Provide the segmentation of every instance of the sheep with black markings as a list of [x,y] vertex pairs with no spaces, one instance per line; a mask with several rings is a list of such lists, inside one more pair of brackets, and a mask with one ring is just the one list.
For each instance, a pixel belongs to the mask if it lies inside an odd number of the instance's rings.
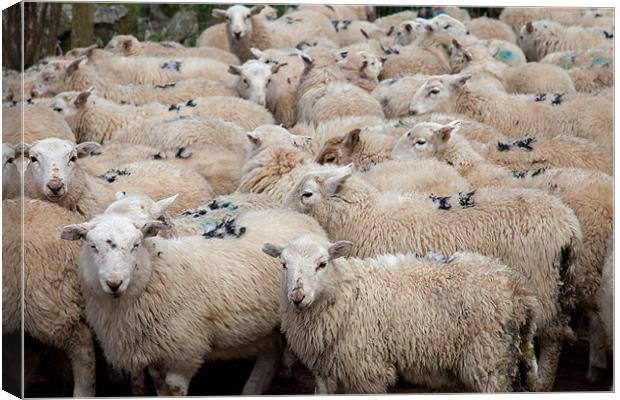
[[[257,362],[243,390],[243,394],[262,394],[268,387],[277,370],[282,344],[277,331],[279,296],[279,264],[259,251],[264,240],[287,241],[303,233],[323,234],[321,228],[310,218],[292,212],[264,210],[245,213],[236,218],[236,225],[248,228],[240,235],[231,234],[221,239],[196,236],[166,239],[153,236],[168,226],[160,221],[143,222],[115,213],[100,215],[85,223],[65,226],[60,237],[67,240],[83,240],[79,261],[79,270],[85,306],[86,319],[95,331],[107,361],[115,368],[139,375],[147,366],[153,374],[159,395],[186,395],[191,379],[205,360],[229,359],[257,357]],[[195,325],[184,323],[190,321],[203,321]],[[153,321],[158,321],[154,330]]]
[[[353,243],[345,241],[330,242],[323,236],[303,235],[283,245],[265,243],[262,249],[265,253],[280,260],[283,266],[280,310],[282,330],[292,351],[310,370],[316,381],[315,394],[354,393],[385,393],[388,387],[395,384],[399,376],[412,383],[425,384],[433,388],[462,387],[475,392],[502,392],[522,389],[535,391],[537,369],[533,343],[535,320],[541,308],[523,278],[496,260],[471,253],[458,253],[440,261],[411,254],[389,254],[370,259],[347,258]],[[460,323],[463,306],[470,310],[467,320]]]
[[[352,256],[370,257],[389,252],[415,251],[423,253],[433,250],[449,253],[465,250],[497,257],[529,278],[530,283],[542,305],[543,312],[537,323],[541,347],[538,390],[551,390],[556,373],[562,342],[573,335],[567,323],[574,306],[574,258],[579,255],[582,234],[577,218],[559,199],[535,190],[519,189],[497,189],[485,188],[448,197],[429,196],[421,194],[399,195],[395,193],[381,193],[360,178],[351,175],[354,169],[350,166],[307,173],[286,196],[284,207],[302,212],[315,218],[327,232],[331,240],[354,240]],[[522,238],[517,242],[513,241],[515,236]],[[537,226],[535,233],[530,226]]]

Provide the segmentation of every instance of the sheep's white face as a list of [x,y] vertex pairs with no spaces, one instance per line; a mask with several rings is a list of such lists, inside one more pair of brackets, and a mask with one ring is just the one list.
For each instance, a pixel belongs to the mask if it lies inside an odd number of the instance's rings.
[[258,127],[253,131],[247,133],[247,136],[252,146],[252,147],[248,154],[248,158],[250,158],[264,149],[279,145],[285,145],[289,144],[302,149],[307,147],[311,143],[312,139],[307,136],[295,135],[291,134],[288,130],[280,126],[274,125],[263,125]]
[[112,38],[105,47],[105,49],[118,54],[128,55],[132,53],[132,51],[140,46],[140,42],[134,36],[130,35],[117,35]]
[[338,268],[333,264],[333,259],[348,255],[352,247],[351,242],[342,241],[331,244],[324,238],[314,235],[303,235],[292,240],[284,247],[268,243],[264,244],[263,251],[269,255],[280,259],[283,268],[282,279],[282,289],[286,295],[289,302],[299,310],[306,309],[320,299],[325,287],[333,280],[334,268]]
[[21,151],[15,149],[20,145],[14,147],[4,142],[2,145],[3,169],[2,185],[3,195],[4,199],[9,193],[9,189],[13,189],[19,187],[19,170],[17,164],[17,160],[21,155]]
[[447,32],[455,36],[459,36],[468,33],[467,27],[460,21],[454,18],[447,14],[442,14],[435,16],[432,20],[439,29]]
[[[353,54],[345,54],[345,57],[337,62],[339,66],[357,71],[359,71],[359,75],[361,78],[374,80],[377,79],[383,68],[383,63],[381,59],[373,54],[365,51],[361,51]],[[337,57],[343,55],[337,53]]]
[[251,16],[258,14],[263,9],[261,8],[254,7],[250,9],[244,6],[238,5],[230,6],[226,11],[220,10],[214,10],[212,15],[225,19],[226,23],[226,27],[230,38],[234,41],[239,41],[251,36],[252,28]]
[[236,87],[240,96],[263,106],[266,106],[267,88],[271,83],[274,66],[276,69],[278,65],[269,65],[255,60],[251,60],[238,67],[232,65],[228,71],[239,76]]
[[64,118],[71,117],[77,114],[79,108],[75,105],[75,101],[80,93],[78,92],[62,92],[54,97],[50,103],[49,108],[60,115]]
[[417,37],[423,33],[425,29],[423,24],[420,20],[414,20],[404,21],[399,24],[396,31],[395,44],[403,46],[411,44]]
[[82,277],[88,287],[93,288],[100,287],[103,292],[116,298],[121,296],[125,293],[136,274],[146,273],[150,265],[150,255],[144,247],[143,239],[155,235],[161,229],[167,228],[162,222],[154,221],[145,223],[133,221],[126,216],[114,214],[96,217],[93,221],[82,224],[70,225],[64,227],[60,238],[68,240],[84,240],[80,256],[80,265]]
[[26,180],[34,185],[34,189],[41,195],[51,201],[59,201],[66,196],[70,189],[78,168],[77,159],[99,150],[100,145],[93,142],[86,142],[76,145],[70,141],[54,138],[48,138],[24,146],[24,155],[29,161],[26,171]]
[[305,175],[302,179],[288,194],[282,207],[304,213],[321,203],[325,198],[335,196],[340,189],[342,184],[354,173],[354,164],[349,164],[343,167],[336,167],[327,165]]
[[440,112],[445,110],[447,102],[450,96],[449,76],[430,77],[418,90],[412,98],[410,103],[409,110],[409,115],[421,115],[433,112]]
[[461,122],[458,119],[445,125],[429,122],[418,123],[398,140],[391,154],[393,159],[417,159],[415,160],[434,158],[439,158],[439,154],[444,150],[453,132],[461,126]]

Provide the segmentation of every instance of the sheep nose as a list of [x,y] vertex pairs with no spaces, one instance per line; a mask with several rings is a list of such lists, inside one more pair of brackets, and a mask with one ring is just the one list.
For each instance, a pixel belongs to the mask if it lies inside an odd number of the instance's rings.
[[417,110],[409,110],[409,115],[414,116],[418,114]]
[[107,280],[106,283],[112,292],[112,293],[116,293],[116,292],[122,284],[124,282],[121,280]]
[[240,39],[241,35],[241,32],[234,32],[235,37],[236,39]]
[[304,296],[295,298],[293,300],[294,305],[297,306],[305,299],[305,294]]
[[59,181],[50,181],[52,182],[48,182],[47,187],[53,194],[54,196],[58,196],[64,188],[64,183],[63,183]]

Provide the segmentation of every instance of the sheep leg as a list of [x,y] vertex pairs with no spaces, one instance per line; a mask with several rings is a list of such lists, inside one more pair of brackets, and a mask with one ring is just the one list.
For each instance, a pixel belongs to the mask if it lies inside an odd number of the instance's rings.
[[562,345],[562,340],[555,337],[551,337],[543,334],[540,338],[539,374],[539,382],[537,391],[551,391],[553,387],[554,382],[557,371]]
[[592,383],[596,382],[598,378],[599,369],[605,369],[607,365],[607,358],[605,345],[606,339],[600,317],[597,312],[591,311],[588,313],[589,317],[589,329],[588,333],[589,339],[589,362],[587,376],[587,380]]
[[283,344],[279,337],[273,337],[270,348],[258,356],[252,371],[242,391],[242,395],[261,395],[269,389],[270,385],[278,370],[282,359]]
[[72,367],[74,383],[74,397],[95,397],[95,352],[93,338],[91,331],[85,324],[80,324],[76,329],[75,343],[67,352]]
[[325,377],[319,376],[315,376],[315,384],[316,382],[315,391],[315,395],[322,395],[335,394],[337,389],[337,382],[333,379]]
[[145,375],[143,369],[138,371],[133,371],[131,374],[132,396],[145,396],[148,394],[146,384]]
[[295,364],[299,361],[290,348],[286,346],[283,353],[282,358],[283,370],[282,375],[287,378],[293,376],[293,368]]
[[165,380],[165,374],[159,367],[155,366],[149,366],[148,369],[155,386],[156,392],[158,396],[165,396],[169,395],[167,386]]
[[166,395],[173,396],[186,396],[188,392],[190,382],[197,369],[198,368],[193,369],[181,368],[177,369],[171,368],[166,372],[165,379],[165,383],[168,391]]

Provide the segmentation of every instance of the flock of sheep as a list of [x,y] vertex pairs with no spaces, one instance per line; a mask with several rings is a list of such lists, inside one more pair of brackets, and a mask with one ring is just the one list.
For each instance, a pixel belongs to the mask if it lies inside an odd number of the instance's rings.
[[[588,379],[595,380],[611,349],[613,268],[613,11],[604,9],[505,8],[499,19],[471,18],[461,9],[448,7],[427,20],[408,10],[377,19],[371,6],[302,5],[290,7],[280,18],[272,7],[237,5],[211,13],[222,22],[204,30],[193,49],[169,42],[139,42],[134,36],[115,36],[103,50],[94,46],[45,60],[39,73],[24,76],[24,95],[16,89],[3,106],[3,331],[10,332],[20,328],[21,255],[24,259],[25,333],[66,352],[72,364],[75,396],[95,396],[95,340],[101,347],[108,366],[131,375],[133,394],[145,394],[145,373],[150,374],[159,395],[186,395],[192,377],[205,361],[256,357],[256,362],[242,394],[264,394],[275,375],[300,362],[315,378],[315,393],[384,393],[400,379],[434,390],[488,392],[552,390],[563,344],[576,340],[570,321],[576,312],[587,317],[590,352]],[[24,248],[21,254],[21,204],[24,208]]]

